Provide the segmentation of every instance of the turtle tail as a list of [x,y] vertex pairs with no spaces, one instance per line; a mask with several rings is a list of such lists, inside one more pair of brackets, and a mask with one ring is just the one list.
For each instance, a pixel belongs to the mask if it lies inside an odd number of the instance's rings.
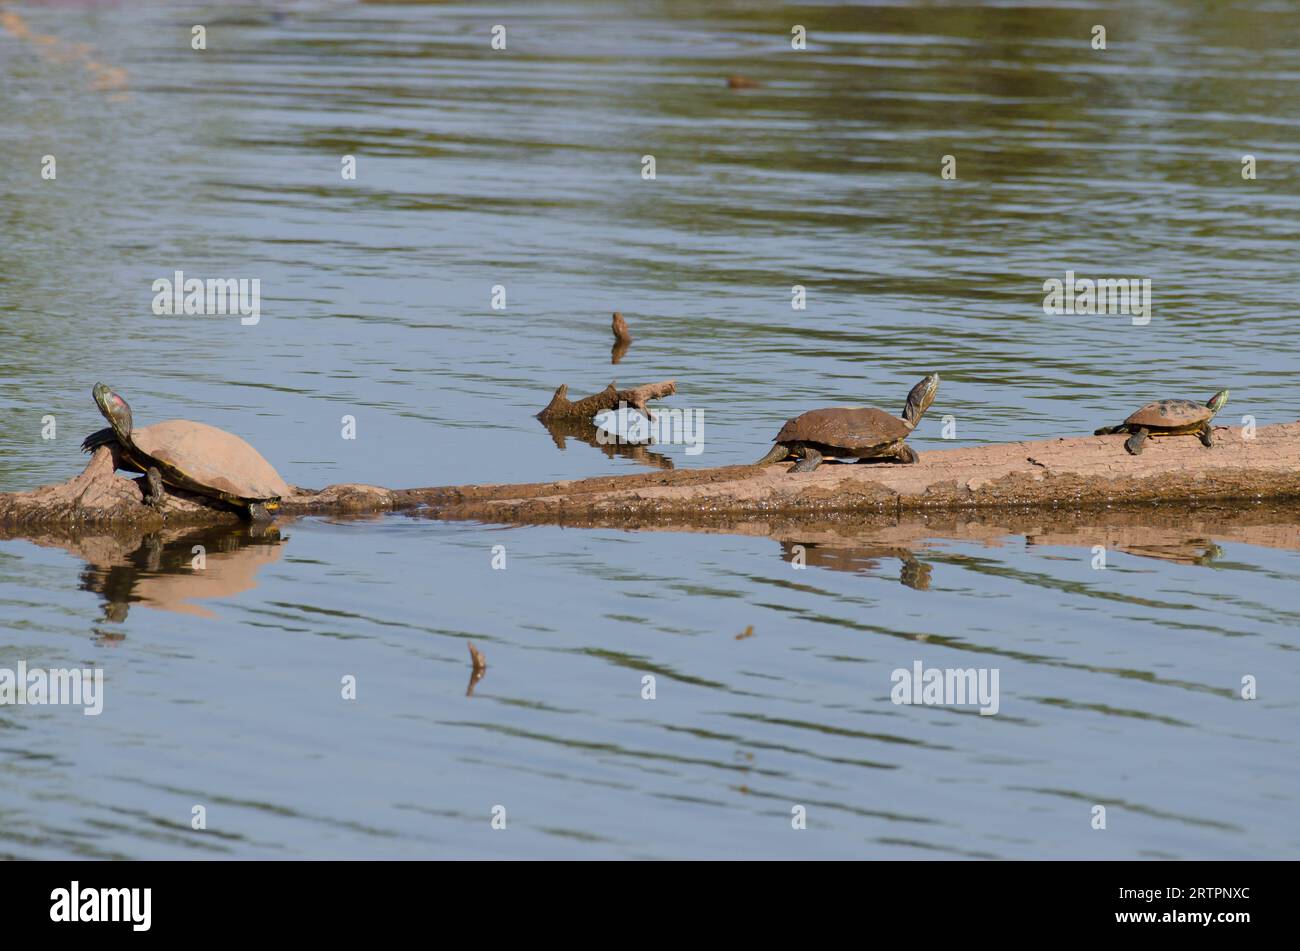
[[755,466],[764,466],[779,462],[786,458],[789,454],[789,449],[783,443],[776,443],[764,457],[752,464]]

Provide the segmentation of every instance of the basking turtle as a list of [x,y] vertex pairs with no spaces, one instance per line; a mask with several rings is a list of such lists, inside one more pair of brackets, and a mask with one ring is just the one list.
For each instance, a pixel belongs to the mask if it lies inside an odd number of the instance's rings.
[[813,410],[787,421],[778,434],[776,444],[756,465],[768,465],[796,455],[801,460],[789,471],[808,472],[815,470],[825,457],[868,459],[893,459],[901,463],[912,464],[919,461],[919,455],[904,443],[934,399],[940,379],[937,373],[926,375],[910,392],[901,419],[877,408],[832,408]]
[[1147,404],[1132,414],[1120,425],[1097,429],[1094,435],[1106,435],[1127,432],[1131,434],[1124,444],[1127,451],[1134,455],[1140,454],[1148,437],[1195,434],[1207,449],[1212,446],[1211,420],[1227,401],[1230,392],[1225,389],[1215,394],[1204,404],[1189,400],[1163,400]]
[[161,505],[165,485],[226,502],[253,520],[267,520],[279,506],[280,498],[291,490],[275,470],[249,443],[221,429],[188,420],[171,420],[140,428],[134,427],[131,409],[124,399],[105,384],[97,383],[93,389],[94,400],[111,426],[89,435],[81,446],[86,453],[104,445],[117,445],[120,468],[147,475],[150,505]]

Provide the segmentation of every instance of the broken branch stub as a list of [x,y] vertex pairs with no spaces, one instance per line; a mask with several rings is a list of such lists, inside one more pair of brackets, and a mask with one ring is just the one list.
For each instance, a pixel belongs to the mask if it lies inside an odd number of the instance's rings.
[[574,402],[567,398],[567,384],[562,384],[556,391],[547,407],[537,414],[537,418],[544,423],[563,420],[582,419],[590,420],[600,411],[618,408],[621,403],[632,407],[649,417],[648,401],[664,398],[675,393],[675,380],[619,390],[613,381],[602,391]]
[[617,341],[630,344],[633,339],[628,324],[620,312],[614,312],[612,316],[611,329]]

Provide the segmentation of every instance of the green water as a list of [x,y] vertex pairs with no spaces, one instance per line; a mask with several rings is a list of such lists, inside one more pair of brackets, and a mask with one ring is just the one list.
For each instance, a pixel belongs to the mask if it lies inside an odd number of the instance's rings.
[[[674,467],[723,465],[758,458],[785,417],[819,405],[877,404],[894,412],[924,372],[944,375],[937,402],[910,441],[918,450],[1090,432],[1151,399],[1233,393],[1219,421],[1293,422],[1300,414],[1295,310],[1300,202],[1300,12],[1282,4],[1144,4],[1142,10],[983,6],[934,8],[587,2],[522,4],[3,5],[50,48],[0,26],[0,491],[67,479],[81,468],[80,438],[101,425],[89,388],[102,378],[130,398],[139,423],[183,415],[234,430],[257,445],[291,483],[371,482],[399,487],[644,472],[644,462],[552,436],[532,418],[562,382],[574,393],[676,378],[675,406],[705,411],[705,451],[654,447]],[[102,665],[107,689],[102,716],[62,707],[0,707],[0,856],[1297,857],[1300,517],[1287,509],[1249,514],[987,518],[901,525],[753,526],[744,535],[452,525],[415,517],[284,522],[271,536],[203,535],[213,571],[200,583],[189,568],[192,537],[0,540],[0,667]],[[891,704],[891,671],[924,666],[1000,669],[1000,712]],[[1065,275],[1151,279],[1152,320],[1043,313],[1043,282]],[[261,318],[154,314],[152,282],[174,274],[260,280]],[[624,312],[637,340],[611,367],[609,312]],[[484,651],[490,668],[468,697],[468,639]],[[207,50],[189,48],[192,24],[207,24]],[[790,49],[791,25],[807,26],[808,50]],[[193,805],[206,805],[208,830],[190,829]],[[1095,22],[1107,25],[1108,49],[1089,46]],[[490,49],[495,23],[507,26],[507,50]],[[1240,699],[1242,677],[1257,679],[1258,699]],[[728,89],[733,73],[762,85]]]

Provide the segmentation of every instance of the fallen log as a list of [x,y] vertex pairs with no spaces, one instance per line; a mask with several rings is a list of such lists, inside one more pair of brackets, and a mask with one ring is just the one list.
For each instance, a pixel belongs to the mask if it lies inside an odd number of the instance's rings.
[[[1215,501],[1300,498],[1300,422],[1261,427],[1246,439],[1239,428],[1215,427],[1215,448],[1208,450],[1191,437],[1153,440],[1141,456],[1129,456],[1123,449],[1124,436],[1087,436],[923,451],[918,465],[828,462],[812,473],[791,474],[789,464],[670,470],[546,483],[470,485],[403,489],[347,484],[315,490],[296,487],[280,506],[283,516],[419,510],[430,517],[498,522],[634,527],[723,525],[751,518],[811,521],[839,515],[995,508],[1070,509],[1134,503],[1168,503],[1176,507]],[[64,484],[21,493],[0,494],[0,526],[25,526],[122,523],[141,526],[238,520],[236,515],[180,493],[169,493],[160,512],[144,504],[139,481],[113,473],[111,454],[101,447],[82,474]]]
[[1129,456],[1123,449],[1124,436],[1088,436],[924,451],[917,465],[883,463],[825,464],[812,473],[791,474],[789,464],[698,469],[553,483],[456,487],[398,492],[402,501],[413,498],[437,510],[437,517],[515,523],[551,523],[626,526],[673,522],[705,525],[749,515],[813,518],[835,513],[1002,507],[1084,507],[1116,504],[1300,498],[1300,426],[1300,422],[1262,427],[1244,439],[1239,428],[1215,427],[1215,449],[1207,450],[1193,437],[1154,440],[1141,456]]
[[556,391],[547,407],[537,414],[537,418],[545,424],[567,420],[582,419],[589,421],[599,412],[618,408],[623,403],[650,417],[647,401],[665,398],[675,392],[675,380],[619,390],[613,381],[601,392],[574,402],[567,399],[567,384],[562,384]]

